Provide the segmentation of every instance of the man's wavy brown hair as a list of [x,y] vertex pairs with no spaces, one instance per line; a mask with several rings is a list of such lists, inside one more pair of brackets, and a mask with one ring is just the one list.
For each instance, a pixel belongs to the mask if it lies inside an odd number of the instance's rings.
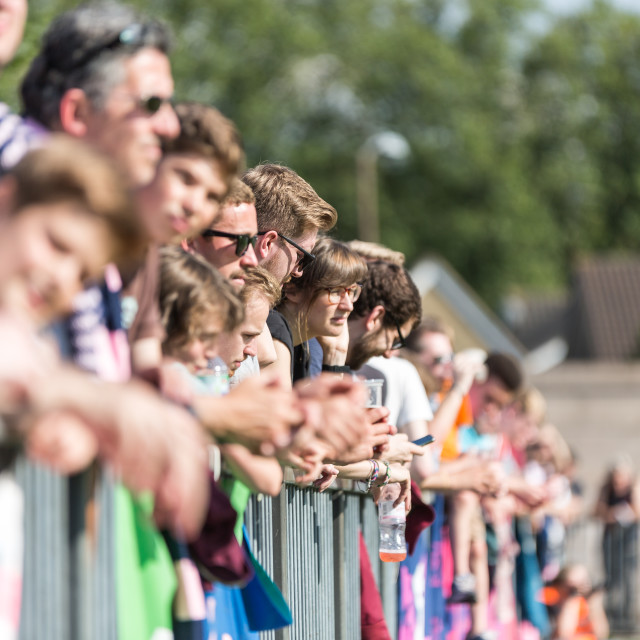
[[256,166],[245,173],[242,179],[253,191],[256,201],[258,229],[262,231],[274,230],[295,240],[310,230],[327,231],[333,228],[337,221],[337,213],[334,207],[324,201],[306,181],[290,168],[275,164],[266,164]]
[[361,295],[355,303],[353,314],[360,317],[364,317],[378,305],[382,305],[386,311],[383,322],[386,327],[393,327],[395,321],[401,326],[411,320],[415,326],[420,321],[422,312],[420,295],[408,272],[401,266],[380,260],[367,263],[368,271],[363,283]]

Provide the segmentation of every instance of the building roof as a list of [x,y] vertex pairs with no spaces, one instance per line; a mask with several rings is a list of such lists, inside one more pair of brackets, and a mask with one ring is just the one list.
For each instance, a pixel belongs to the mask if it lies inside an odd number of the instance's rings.
[[570,343],[570,357],[612,360],[628,359],[640,355],[640,257],[608,256],[601,256],[582,259],[574,272],[573,285],[573,301],[569,310]]
[[411,275],[421,295],[423,303],[423,315],[435,315],[454,328],[456,336],[456,348],[461,349],[475,347],[479,347],[489,351],[499,351],[508,353],[521,359],[526,355],[527,351],[506,325],[497,317],[446,261],[438,257],[427,257],[420,261],[411,270]]

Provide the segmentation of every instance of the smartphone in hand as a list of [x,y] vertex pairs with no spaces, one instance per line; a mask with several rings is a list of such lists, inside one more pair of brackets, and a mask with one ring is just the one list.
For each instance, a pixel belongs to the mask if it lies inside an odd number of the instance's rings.
[[419,446],[423,446],[431,443],[435,441],[435,439],[432,435],[428,435],[413,441],[411,442]]

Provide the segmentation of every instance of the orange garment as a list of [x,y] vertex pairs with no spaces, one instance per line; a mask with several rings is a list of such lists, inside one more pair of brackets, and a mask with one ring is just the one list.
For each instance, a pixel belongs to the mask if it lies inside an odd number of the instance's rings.
[[[469,425],[473,425],[473,419],[470,399],[468,395],[464,396],[454,424],[448,433],[444,441],[440,456],[440,460],[453,460],[459,457],[460,453],[458,447],[457,431],[460,426]],[[441,403],[448,392],[450,387],[450,384],[438,394],[438,401]]]
[[[575,630],[571,636],[571,640],[597,640],[589,615],[589,607],[586,599],[582,596],[576,596],[579,600],[579,616],[577,625]],[[561,597],[558,588],[553,586],[545,586],[541,592],[541,601],[551,607],[561,605]]]

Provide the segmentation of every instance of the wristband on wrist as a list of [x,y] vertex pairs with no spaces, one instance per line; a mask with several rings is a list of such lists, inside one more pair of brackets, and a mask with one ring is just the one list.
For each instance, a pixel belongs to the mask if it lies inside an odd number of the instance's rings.
[[322,364],[322,372],[339,373],[351,373],[351,368],[345,365],[343,366]]
[[376,459],[372,459],[368,461],[372,464],[372,470],[370,475],[367,481],[367,490],[370,491],[373,484],[377,480],[379,473],[379,465]]

